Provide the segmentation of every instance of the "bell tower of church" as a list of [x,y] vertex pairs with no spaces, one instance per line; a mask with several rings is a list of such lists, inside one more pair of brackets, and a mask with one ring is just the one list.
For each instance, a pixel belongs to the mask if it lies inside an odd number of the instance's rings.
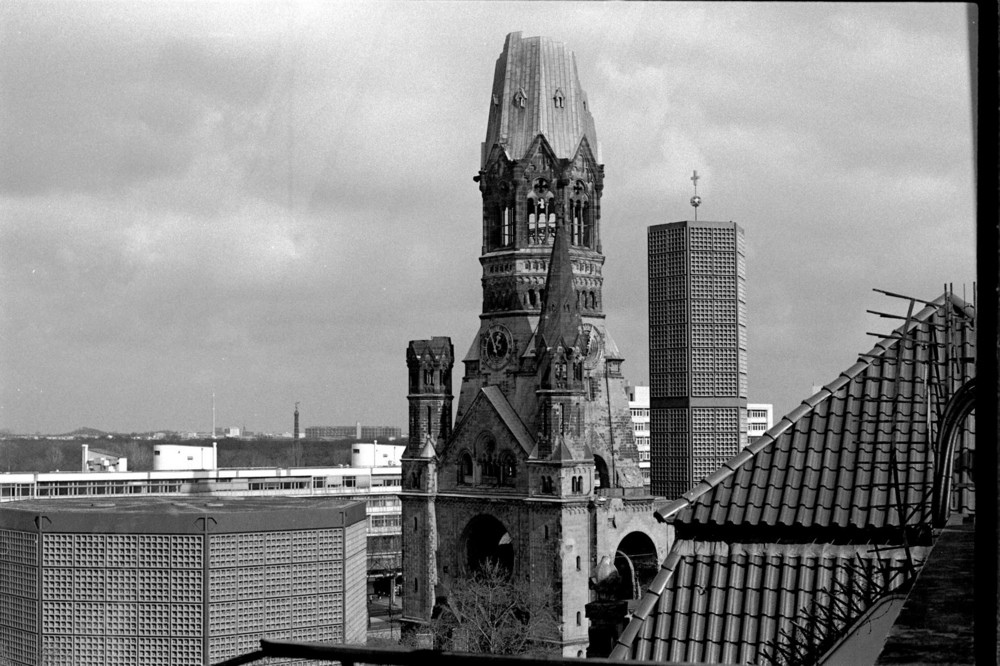
[[511,33],[496,64],[480,170],[475,177],[482,194],[482,303],[479,330],[462,360],[464,369],[453,430],[443,416],[450,411],[450,391],[424,390],[425,363],[434,366],[442,338],[412,342],[406,357],[410,371],[410,442],[403,460],[403,561],[405,585],[404,620],[416,626],[426,625],[487,561],[498,564],[515,576],[551,593],[551,607],[559,620],[555,635],[545,637],[566,656],[585,656],[590,642],[587,605],[591,600],[589,578],[604,557],[622,568],[622,598],[634,599],[656,572],[667,547],[667,534],[653,519],[653,498],[645,492],[634,442],[621,354],[606,328],[602,297],[604,256],[601,240],[601,200],[604,172],[591,111],[578,78],[574,54],[560,41]]
[[559,271],[565,295],[578,312],[583,334],[579,347],[585,361],[580,379],[584,398],[579,407],[584,437],[603,466],[621,478],[605,480],[607,484],[634,486],[643,483],[637,465],[615,465],[613,460],[637,458],[627,406],[621,356],[606,327],[602,293],[604,257],[601,240],[601,199],[605,176],[595,126],[586,94],[580,84],[574,55],[564,44],[545,37],[522,38],[521,33],[510,33],[496,64],[485,140],[481,149],[481,169],[475,177],[482,194],[482,309],[478,333],[463,360],[465,371],[455,420],[461,421],[480,388],[496,386],[526,423],[535,428],[539,421],[535,374],[537,346],[536,333],[542,313],[558,221],[566,226],[567,259]]

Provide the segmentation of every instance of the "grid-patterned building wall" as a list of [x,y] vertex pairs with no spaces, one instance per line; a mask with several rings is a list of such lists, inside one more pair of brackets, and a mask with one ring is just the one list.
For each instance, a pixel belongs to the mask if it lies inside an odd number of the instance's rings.
[[345,546],[344,561],[345,565],[344,588],[344,608],[343,641],[347,643],[364,644],[367,638],[367,594],[366,561],[366,527],[364,523],[357,523],[345,528]]
[[[344,639],[346,574],[345,539],[344,528],[244,533],[211,535],[209,543],[209,655],[211,664],[258,648],[261,637],[313,640],[340,641]],[[360,557],[353,557],[351,567],[364,566],[364,551]],[[364,570],[358,576],[364,585]]]
[[746,443],[747,359],[745,253],[744,231],[733,222],[676,222],[648,228],[649,285],[650,403],[651,492],[658,495],[677,498],[739,451]]
[[31,500],[9,503],[0,508],[0,536],[7,548],[0,551],[0,656],[9,664],[99,664],[198,665],[215,662],[256,649],[262,636],[306,640],[344,640],[349,595],[352,624],[365,623],[365,512],[363,503],[299,498],[177,502],[155,497],[98,503],[75,500]]
[[37,654],[38,594],[38,535],[0,528],[0,552],[4,554],[0,562],[0,662],[13,664],[32,663]]

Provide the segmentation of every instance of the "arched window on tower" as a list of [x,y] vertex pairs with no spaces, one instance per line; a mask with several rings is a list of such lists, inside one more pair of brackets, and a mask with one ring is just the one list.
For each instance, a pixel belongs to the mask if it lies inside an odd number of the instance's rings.
[[500,484],[507,486],[511,486],[515,485],[517,468],[516,464],[516,460],[512,454],[508,452],[504,452],[501,456],[500,461]]
[[582,224],[582,245],[595,250],[596,241],[594,229],[594,211],[592,206],[586,201],[583,208],[581,216]]
[[495,204],[487,207],[487,211],[484,214],[484,222],[485,234],[484,243],[487,251],[491,251],[501,246],[502,238],[502,211],[500,207]]
[[473,461],[471,456],[466,450],[460,455],[458,481],[461,484],[473,484]]
[[505,205],[503,209],[503,240],[505,247],[515,244],[514,208],[509,205]]
[[572,244],[579,246],[588,246],[586,228],[586,219],[588,211],[588,198],[586,192],[586,185],[581,181],[577,181],[573,187],[573,193],[570,200],[570,209],[571,231]]
[[555,220],[554,196],[549,189],[549,182],[542,177],[534,181],[532,190],[528,195],[526,204],[528,223],[528,244],[543,244],[549,242],[551,236],[554,236]]

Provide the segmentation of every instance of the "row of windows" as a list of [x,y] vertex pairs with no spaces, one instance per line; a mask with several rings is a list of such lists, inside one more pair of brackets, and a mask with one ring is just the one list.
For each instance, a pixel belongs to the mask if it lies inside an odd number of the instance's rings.
[[479,483],[486,484],[514,485],[516,480],[516,460],[510,452],[505,451],[497,458],[490,456],[480,462],[478,467],[474,462],[471,455],[467,452],[463,452],[460,456],[459,461],[457,482],[462,485],[470,485],[476,482],[475,474],[477,466],[480,473]]
[[[555,233],[556,221],[555,198],[546,179],[541,178],[534,181],[532,190],[525,200],[526,230],[526,242],[530,245],[551,243]],[[495,207],[488,207],[484,219],[484,244],[488,251],[513,246],[516,242],[516,231],[515,208],[509,199]],[[585,191],[587,185],[577,181],[567,209],[567,220],[570,226],[572,245],[594,248],[595,239],[593,211]]]
[[375,515],[369,516],[369,520],[371,527],[397,527],[401,526],[401,516],[397,514],[379,514]]
[[[89,480],[28,483],[0,483],[0,498],[8,499],[40,497],[104,496],[148,494],[153,495],[186,493],[193,480],[166,480],[135,481]],[[270,491],[302,491],[330,489],[363,489],[370,487],[398,487],[402,481],[399,476],[371,477],[343,476],[275,479],[271,478],[223,479],[213,482],[218,492]]]

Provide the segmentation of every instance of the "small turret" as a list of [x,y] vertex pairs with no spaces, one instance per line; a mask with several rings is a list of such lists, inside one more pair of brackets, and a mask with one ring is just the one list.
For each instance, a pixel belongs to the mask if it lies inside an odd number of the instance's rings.
[[430,340],[415,340],[410,342],[407,351],[407,358],[410,413],[408,456],[413,457],[419,454],[429,435],[434,443],[447,438],[451,433],[452,372],[454,361],[453,346],[449,337],[435,337]]
[[407,351],[410,420],[408,446],[402,458],[403,485],[405,489],[426,490],[432,481],[433,470],[427,467],[436,457],[436,448],[451,435],[452,423],[452,372],[454,361],[454,352],[450,337],[435,337],[430,340],[416,340],[409,343]]

